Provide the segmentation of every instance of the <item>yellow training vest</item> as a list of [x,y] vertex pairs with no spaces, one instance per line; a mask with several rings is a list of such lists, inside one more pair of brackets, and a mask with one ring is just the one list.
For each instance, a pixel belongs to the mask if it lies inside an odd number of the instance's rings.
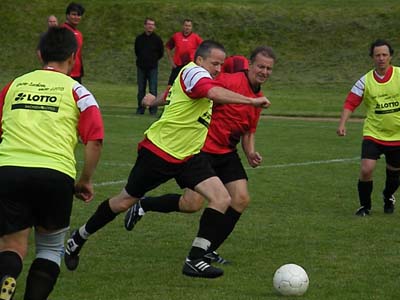
[[365,87],[363,101],[366,106],[367,114],[364,124],[363,133],[364,136],[370,136],[379,140],[386,141],[400,141],[400,67],[393,67],[393,73],[390,79],[384,83],[379,83],[374,79],[373,70],[372,70],[366,74]]
[[42,167],[57,170],[74,178],[76,174],[74,151],[77,141],[77,126],[79,118],[79,112],[72,92],[75,81],[68,76],[58,72],[46,70],[37,70],[15,79],[10,86],[4,101],[2,121],[2,141],[0,145],[0,166]]
[[181,73],[187,68],[197,66],[192,62],[187,65],[182,69],[170,90],[166,100],[167,104],[160,119],[151,125],[151,127],[144,133],[150,141],[158,147],[172,156],[178,159],[184,159],[189,156],[199,153],[205,141],[211,117],[212,101],[207,98],[195,99],[188,97],[182,88],[180,81]]

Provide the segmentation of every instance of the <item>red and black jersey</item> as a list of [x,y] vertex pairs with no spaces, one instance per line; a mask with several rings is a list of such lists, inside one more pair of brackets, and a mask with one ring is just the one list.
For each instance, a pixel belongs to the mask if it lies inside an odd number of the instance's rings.
[[[236,150],[236,146],[240,141],[242,135],[247,132],[255,132],[261,111],[261,108],[257,108],[250,105],[240,104],[214,104],[213,109],[212,117],[206,141],[202,151],[211,153],[220,154],[228,153]],[[263,95],[261,91],[254,92],[248,80],[246,73],[242,72],[232,74],[222,73],[215,79],[225,88],[245,96],[253,98],[262,97]]]

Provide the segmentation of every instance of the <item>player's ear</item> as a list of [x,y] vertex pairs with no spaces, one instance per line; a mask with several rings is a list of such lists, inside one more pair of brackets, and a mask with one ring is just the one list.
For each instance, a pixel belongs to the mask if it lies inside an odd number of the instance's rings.
[[203,57],[199,56],[197,56],[195,60],[195,62],[197,65],[201,65],[204,60]]

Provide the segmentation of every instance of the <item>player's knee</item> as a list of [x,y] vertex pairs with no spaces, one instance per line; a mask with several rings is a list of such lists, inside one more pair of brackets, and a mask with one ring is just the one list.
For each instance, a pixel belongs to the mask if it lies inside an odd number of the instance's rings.
[[179,208],[181,212],[189,213],[193,213],[198,211],[202,209],[203,208],[203,204],[204,202],[202,196],[199,194],[198,194],[194,197],[189,198],[186,196],[182,196],[182,197],[179,204],[180,207]]
[[60,267],[61,262],[61,258],[64,252],[64,241],[66,233],[69,228],[65,228],[58,231],[50,233],[43,233],[36,231],[35,232],[36,254],[36,258],[40,258],[54,262]]
[[236,195],[233,197],[232,198],[231,206],[237,211],[242,213],[248,206],[250,202],[250,197],[247,193],[243,193],[243,194]]

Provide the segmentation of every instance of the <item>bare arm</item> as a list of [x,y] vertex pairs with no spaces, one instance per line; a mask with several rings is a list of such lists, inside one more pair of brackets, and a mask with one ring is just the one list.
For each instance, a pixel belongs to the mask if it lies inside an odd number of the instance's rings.
[[75,196],[83,201],[88,202],[92,200],[94,195],[94,191],[93,187],[92,180],[93,175],[96,168],[101,155],[102,147],[102,142],[98,140],[99,141],[90,141],[85,145],[84,154],[84,165],[79,179],[75,185]]
[[246,155],[249,165],[254,168],[260,165],[262,161],[262,157],[259,153],[255,151],[255,135],[254,133],[246,132],[242,137],[241,141],[242,147],[243,150]]
[[344,108],[342,112],[337,131],[336,131],[338,136],[345,136],[347,132],[346,131],[346,123],[350,117],[352,113],[352,111],[348,109]]
[[213,87],[207,92],[207,97],[217,103],[222,104],[248,104],[253,106],[266,108],[270,106],[271,104],[269,100],[266,97],[252,98],[247,97],[231,91],[221,87]]

